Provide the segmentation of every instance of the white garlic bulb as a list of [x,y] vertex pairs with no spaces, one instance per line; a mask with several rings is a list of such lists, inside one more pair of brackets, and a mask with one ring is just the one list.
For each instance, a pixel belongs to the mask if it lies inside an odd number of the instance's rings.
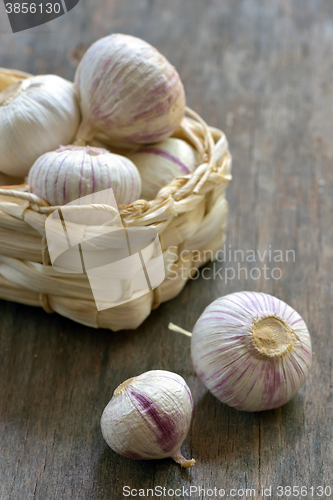
[[207,307],[196,323],[191,337],[191,348],[193,364],[199,377],[209,390],[221,401],[240,410],[253,411],[267,410],[281,406],[290,400],[298,391],[303,384],[310,368],[312,355],[310,335],[305,323],[298,313],[285,303],[270,295],[252,292],[239,292],[217,299]]
[[25,176],[36,159],[43,154],[56,148],[63,143],[70,143],[74,137],[80,123],[80,113],[77,96],[73,85],[65,79],[55,75],[42,75],[28,78],[11,86],[0,93],[0,172],[13,176]]
[[28,183],[30,191],[44,199],[52,205],[63,205],[84,196],[98,192],[112,187],[117,203],[126,205],[131,203],[140,197],[141,189],[141,178],[136,166],[126,157],[114,154],[104,149],[98,148],[69,145],[43,155],[36,161],[29,172]]
[[196,168],[197,158],[194,149],[186,142],[180,139],[174,138],[169,138],[155,145],[143,146],[128,156],[138,168],[140,173],[143,185],[142,196],[144,199],[151,200],[155,198],[160,189],[171,182],[176,177],[180,175],[186,175],[192,172]]
[[195,459],[187,460],[181,455],[180,447],[188,432],[191,421],[193,409],[193,404],[190,390],[183,378],[172,372],[161,370],[152,370],[124,382],[115,390],[112,398],[104,410],[101,420],[101,427],[103,436],[107,443],[115,452],[126,457],[136,459],[157,459],[171,457],[184,468],[192,467],[195,463]]
[[84,55],[76,71],[75,84],[78,92],[83,118],[76,140],[89,141],[97,137],[106,143],[117,146],[130,147],[136,144],[156,143],[172,135],[184,117],[185,109],[185,96],[184,89],[177,71],[154,47],[139,38],[122,34],[112,34],[95,42]]

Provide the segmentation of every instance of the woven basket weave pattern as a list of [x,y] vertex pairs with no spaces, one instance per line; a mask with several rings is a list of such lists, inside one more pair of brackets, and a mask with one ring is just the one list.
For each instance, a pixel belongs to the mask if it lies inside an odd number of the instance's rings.
[[[29,192],[26,185],[0,188],[0,298],[34,306],[41,306],[49,313],[54,311],[75,321],[96,328],[108,328],[115,331],[126,328],[133,329],[139,326],[150,313],[161,303],[177,296],[196,269],[212,258],[224,243],[228,206],[225,196],[226,189],[231,176],[231,159],[225,134],[217,129],[209,126],[195,113],[187,107],[187,116],[173,136],[187,141],[195,148],[202,162],[192,174],[178,177],[160,190],[154,201],[139,200],[126,207],[119,207],[124,226],[153,226],[159,234],[167,277],[155,290],[124,304],[101,311],[97,310],[87,276],[83,274],[62,274],[53,269],[50,261],[45,234],[45,220],[57,207],[50,207],[46,201]],[[14,70],[0,69],[0,91],[28,75]]]

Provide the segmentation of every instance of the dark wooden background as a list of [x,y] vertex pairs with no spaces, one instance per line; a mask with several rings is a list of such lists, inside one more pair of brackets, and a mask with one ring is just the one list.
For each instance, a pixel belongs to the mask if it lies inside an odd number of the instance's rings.
[[[229,281],[213,276],[216,269],[244,267],[263,271],[264,263],[235,261],[210,265],[209,280],[199,279],[188,284],[178,298],[162,305],[135,331],[112,332],[87,328],[54,314],[4,301],[0,303],[0,383],[1,500],[114,500],[123,498],[123,485],[135,488],[198,486],[205,488],[256,488],[257,497],[262,486],[331,486],[333,495],[332,387],[333,239],[333,2],[329,0],[86,0],[81,3],[67,15],[43,27],[12,36],[3,18],[0,24],[0,65],[38,73],[53,72],[73,80],[77,54],[96,39],[112,32],[123,32],[141,37],[153,44],[177,67],[186,88],[188,103],[212,125],[220,127],[227,133],[234,160],[233,180],[228,192],[230,207],[227,243],[232,249],[295,250],[295,262],[265,262],[268,267],[281,269],[282,279],[246,278],[244,269],[239,277]],[[277,410],[252,414],[239,412],[224,405],[210,395],[196,376],[191,363],[189,339],[166,329],[170,320],[190,330],[206,305],[219,296],[244,289],[271,293],[286,301],[301,313],[308,325],[313,341],[313,367],[305,385],[291,402]],[[192,470],[182,470],[169,459],[158,461],[132,461],[114,454],[102,439],[99,423],[100,417],[116,386],[126,379],[151,369],[165,369],[177,372],[185,378],[193,392],[195,409],[192,425],[183,447],[184,455],[198,459]],[[193,494],[192,498],[208,498],[203,494]]]

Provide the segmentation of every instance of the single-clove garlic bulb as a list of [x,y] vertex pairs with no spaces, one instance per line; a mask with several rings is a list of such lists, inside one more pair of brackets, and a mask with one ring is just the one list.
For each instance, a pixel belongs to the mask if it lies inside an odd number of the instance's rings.
[[161,370],[152,370],[125,381],[115,390],[112,398],[104,410],[101,420],[101,427],[103,436],[108,445],[117,453],[126,457],[136,459],[158,459],[171,457],[184,468],[194,467],[195,459],[187,460],[181,454],[180,447],[188,432],[192,417],[193,405],[190,389],[182,377],[172,372]]
[[113,154],[104,149],[99,148],[68,145],[43,155],[36,161],[30,170],[28,178],[29,191],[44,199],[52,205],[63,205],[87,195],[101,191],[112,187],[117,204],[128,205],[140,197],[141,189],[141,179],[137,167],[127,158],[120,155]]
[[[249,292],[240,292],[227,295],[212,302],[204,311],[195,325],[191,337],[191,350],[194,367],[199,377],[208,389],[221,401],[240,410],[251,411],[258,411],[276,408],[288,402],[299,390],[304,383],[310,369],[312,357],[311,340],[307,327],[301,316],[288,305],[275,297],[263,293]],[[170,324],[172,330],[188,333],[174,325]]]
[[83,119],[77,135],[77,142],[90,141],[96,137],[105,143],[121,147],[132,147],[136,144],[156,143],[170,136],[178,127],[184,116],[185,110],[185,95],[183,85],[175,68],[152,46],[139,38],[122,34],[113,34],[97,40],[84,55],[77,69],[75,77],[75,85],[78,92]]
[[56,75],[42,75],[28,78],[11,86],[0,93],[0,172],[19,177],[27,175],[30,168],[36,159],[43,154],[56,148],[63,143],[70,143],[74,137],[80,123],[80,113],[78,101],[74,87],[70,82]]
[[155,145],[143,146],[128,156],[138,168],[140,173],[143,185],[142,192],[142,197],[147,200],[151,200],[155,198],[160,189],[171,182],[176,177],[180,175],[186,175],[192,172],[196,168],[197,158],[194,149],[186,142],[180,139],[174,138],[169,138]]

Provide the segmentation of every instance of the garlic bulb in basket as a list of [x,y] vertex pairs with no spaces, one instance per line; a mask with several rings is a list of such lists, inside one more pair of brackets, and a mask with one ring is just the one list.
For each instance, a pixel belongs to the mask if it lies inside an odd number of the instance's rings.
[[177,128],[184,117],[185,109],[185,96],[184,89],[177,71],[154,47],[139,38],[122,34],[112,34],[95,42],[84,55],[77,69],[75,77],[75,85],[78,92],[83,118],[76,140],[89,141],[97,137],[105,143],[118,146],[131,147],[136,144],[156,143],[170,136]]
[[199,377],[208,389],[221,401],[240,410],[258,411],[276,408],[288,402],[298,391],[305,381],[311,366],[312,354],[310,335],[305,323],[299,314],[288,305],[275,297],[263,293],[249,292],[238,292],[217,299],[206,308],[195,325],[192,334],[172,324],[168,328],[191,336],[191,350],[194,367]]
[[104,410],[101,420],[101,426],[103,437],[111,448],[119,454],[129,458],[138,459],[159,459],[168,457],[172,458],[183,467],[192,467],[195,463],[195,459],[187,460],[181,455],[180,447],[187,434],[191,421],[193,409],[193,404],[190,390],[182,377],[172,372],[161,370],[152,370],[124,382],[115,390],[112,398]]
[[56,75],[42,75],[28,78],[4,90],[0,95],[0,172],[13,176],[25,176],[36,159],[41,155],[58,147],[62,143],[70,143],[74,137],[80,123],[80,112],[76,93],[72,84],[66,80]]
[[63,205],[79,198],[105,189],[112,188],[117,203],[127,205],[139,198],[141,191],[141,178],[136,166],[127,158],[120,155],[113,154],[104,149],[69,145],[63,146],[56,150],[45,154],[36,160],[29,173],[28,180],[29,190],[44,199],[52,205]]
[[169,138],[155,145],[143,146],[132,154],[128,156],[138,168],[140,173],[143,185],[142,194],[143,198],[149,200],[154,199],[161,188],[172,181],[176,177],[180,175],[186,175],[192,172],[196,167],[197,159],[194,149],[186,142],[180,139],[173,138]]

